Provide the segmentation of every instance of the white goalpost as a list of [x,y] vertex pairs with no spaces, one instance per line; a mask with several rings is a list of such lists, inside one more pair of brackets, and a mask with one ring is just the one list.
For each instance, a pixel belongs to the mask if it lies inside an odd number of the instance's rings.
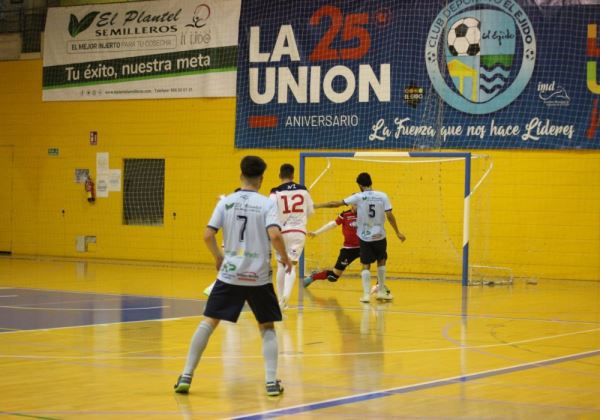
[[[468,152],[406,152],[380,151],[374,152],[300,152],[299,182],[307,186],[315,203],[342,199],[357,191],[355,179],[359,172],[369,172],[372,176],[374,189],[386,192],[390,198],[400,230],[408,237],[404,244],[388,239],[388,271],[391,276],[399,278],[459,280],[464,287],[471,284],[485,284],[486,271],[495,271],[491,276],[512,277],[501,268],[478,263],[487,259],[489,250],[486,230],[491,225],[484,220],[489,214],[489,201],[480,193],[476,203],[477,245],[478,266],[471,263],[473,216],[471,212],[473,193],[483,186],[493,166],[487,155],[473,155]],[[307,272],[333,265],[342,241],[339,232],[308,241],[299,266],[299,278],[303,278]],[[318,210],[309,222],[309,230],[315,230],[328,221],[333,220],[342,209],[326,212]],[[478,161],[476,166],[472,184],[473,161]]]

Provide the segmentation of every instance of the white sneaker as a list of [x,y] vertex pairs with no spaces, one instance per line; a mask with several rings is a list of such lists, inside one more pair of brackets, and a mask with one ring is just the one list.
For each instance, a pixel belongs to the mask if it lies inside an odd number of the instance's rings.
[[391,301],[393,298],[393,296],[388,288],[384,286],[384,291],[378,291],[376,295],[376,299],[382,301]]
[[365,303],[369,303],[370,299],[370,296],[367,294],[363,295],[360,299],[360,302]]

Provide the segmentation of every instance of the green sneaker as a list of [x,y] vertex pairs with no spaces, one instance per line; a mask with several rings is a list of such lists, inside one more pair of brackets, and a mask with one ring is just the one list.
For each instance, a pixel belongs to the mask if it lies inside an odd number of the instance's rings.
[[192,377],[188,375],[180,375],[174,387],[176,393],[187,394],[191,385]]
[[310,276],[305,278],[304,277],[303,284],[304,288],[306,288],[315,280]]
[[212,283],[203,290],[203,294],[207,296],[207,297],[210,296],[211,293],[214,286],[214,283]]

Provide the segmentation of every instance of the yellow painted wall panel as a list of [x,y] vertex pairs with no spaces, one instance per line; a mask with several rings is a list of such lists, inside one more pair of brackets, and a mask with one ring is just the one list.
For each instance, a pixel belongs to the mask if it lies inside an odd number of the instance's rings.
[[[247,154],[260,154],[269,164],[262,192],[278,184],[277,171],[282,162],[298,163],[298,150],[238,150],[234,149],[235,98],[125,101],[71,102],[41,102],[41,61],[0,62],[0,120],[4,123],[0,132],[0,145],[14,145],[12,245],[14,254],[60,255],[75,257],[208,263],[211,258],[200,238],[219,195],[238,187],[240,158]],[[471,252],[472,262],[504,267],[521,277],[600,280],[600,151],[477,151],[488,156],[495,166],[472,200]],[[390,259],[399,269],[409,272],[457,272],[460,268],[460,249],[462,245],[462,164],[444,166],[437,174],[424,172],[427,182],[442,178],[446,181],[440,188],[418,187],[405,184],[411,174],[398,169],[398,183],[389,190],[400,227],[410,239],[404,244],[389,240]],[[110,192],[108,198],[98,198],[95,204],[87,203],[82,185],[74,182],[75,168],[88,168],[96,179],[96,156],[97,152],[109,152],[109,168],[123,170],[123,160],[129,158],[165,158],[165,176],[164,226],[143,227],[122,225],[123,192]],[[340,199],[357,190],[353,183],[358,165],[349,165],[340,176],[350,180],[331,193],[315,196],[319,200]],[[93,253],[77,253],[74,239],[79,235],[96,235],[97,242]],[[341,239],[338,232],[329,234],[326,259],[333,263]],[[413,226],[414,213],[443,226],[443,234],[433,226]],[[387,169],[381,168],[373,172],[375,184],[386,177]],[[98,131],[98,146],[89,146],[89,131]],[[423,207],[425,202],[434,202],[437,196],[445,202],[442,206]],[[445,243],[446,249],[427,252],[434,243]],[[48,157],[48,148],[59,148],[59,157]]]

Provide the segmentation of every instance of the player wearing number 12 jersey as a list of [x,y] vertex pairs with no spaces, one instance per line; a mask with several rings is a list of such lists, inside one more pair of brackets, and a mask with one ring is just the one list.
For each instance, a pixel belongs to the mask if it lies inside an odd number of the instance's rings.
[[282,184],[271,190],[270,197],[277,205],[279,219],[288,257],[292,261],[293,267],[290,273],[285,273],[284,266],[279,263],[276,278],[277,289],[281,308],[285,308],[292,291],[296,276],[296,266],[304,247],[307,232],[306,228],[308,218],[314,211],[312,199],[306,187],[294,182],[294,167],[287,163],[281,166],[279,176]]

